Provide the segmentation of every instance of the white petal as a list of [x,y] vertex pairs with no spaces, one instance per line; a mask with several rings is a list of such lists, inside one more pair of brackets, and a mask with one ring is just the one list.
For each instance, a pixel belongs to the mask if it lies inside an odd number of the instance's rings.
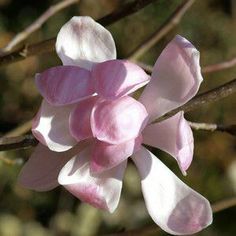
[[133,156],[133,160],[138,168],[141,178],[142,191],[143,193],[147,209],[152,218],[162,229],[171,234],[178,235],[189,235],[198,232],[212,223],[212,211],[208,200],[190,188],[179,179],[159,160],[150,152],[143,147],[142,149]]
[[188,101],[196,94],[203,79],[201,73],[201,69],[199,63],[200,54],[194,46],[187,40],[181,36],[177,35],[166,47],[162,52],[155,64],[151,78],[151,80],[147,86],[144,90],[140,98],[140,102],[144,104],[150,116],[150,121],[154,120],[168,112],[182,105]]
[[29,159],[25,164],[22,169],[19,175],[19,179],[18,180],[20,184],[27,188],[39,191],[47,191],[52,189],[58,186],[59,184],[57,180],[59,173],[61,169],[69,159],[71,157],[72,157],[70,152],[54,152],[50,150],[42,144],[38,144],[33,153]]
[[116,59],[116,50],[114,41],[110,32],[101,25],[97,23],[90,17],[74,17],[63,26],[58,34],[56,44],[56,50],[58,55],[62,61],[64,65],[75,65],[80,66],[83,68],[90,69],[94,63],[101,62],[108,60]]
[[58,182],[74,195],[80,199],[81,201],[89,203],[95,207],[99,208],[113,212],[116,208],[118,204],[120,197],[122,186],[122,182],[123,176],[127,161],[122,162],[121,164],[109,170],[97,175],[91,173],[89,165],[90,157],[90,148],[86,148],[80,153],[69,161],[67,163],[62,169],[60,173],[58,178]]
[[53,151],[62,152],[68,150],[72,147],[77,143],[75,139],[71,136],[69,129],[69,116],[72,109],[74,109],[75,105],[69,105],[60,107],[56,107],[51,105],[44,100],[43,99],[41,107],[33,121],[32,130],[33,134],[42,144],[47,145],[49,149]]

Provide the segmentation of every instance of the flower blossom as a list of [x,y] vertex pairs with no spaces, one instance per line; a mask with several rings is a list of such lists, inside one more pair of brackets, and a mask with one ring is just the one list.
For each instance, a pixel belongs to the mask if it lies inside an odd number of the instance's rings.
[[[212,212],[208,200],[190,188],[178,178],[155,156],[141,143],[158,148],[170,154],[177,162],[181,170],[185,174],[192,161],[194,144],[192,131],[181,112],[161,122],[153,123],[157,118],[189,101],[197,92],[202,81],[199,63],[199,53],[191,43],[181,36],[176,36],[166,47],[157,60],[151,77],[144,72],[140,67],[126,60],[117,60],[115,44],[111,34],[102,26],[89,17],[74,17],[62,27],[57,37],[56,50],[64,66],[56,66],[36,75],[36,85],[43,98],[41,107],[33,121],[32,133],[40,142],[20,173],[19,182],[24,186],[31,189],[41,191],[47,191],[61,185],[82,201],[90,204],[95,207],[113,212],[117,207],[120,197],[122,186],[122,180],[129,156],[134,163],[140,175],[142,191],[147,209],[154,222],[167,232],[176,235],[193,234],[208,226],[212,221]],[[145,85],[146,86],[138,100],[131,97],[132,93]],[[81,149],[80,143],[87,139],[87,145]]]

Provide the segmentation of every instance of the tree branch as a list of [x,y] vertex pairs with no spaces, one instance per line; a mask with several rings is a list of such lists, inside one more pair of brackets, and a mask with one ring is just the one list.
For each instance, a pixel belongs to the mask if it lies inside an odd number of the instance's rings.
[[5,47],[0,50],[0,54],[5,54],[10,51],[24,41],[30,35],[35,31],[39,29],[47,20],[58,12],[75,3],[79,2],[79,0],[63,0],[58,3],[49,7],[44,13],[29,26],[24,30],[15,36]]
[[210,73],[219,71],[224,70],[230,68],[234,66],[236,66],[236,57],[235,57],[231,59],[226,61],[211,65],[206,66],[202,68],[202,73]]
[[23,136],[11,137],[6,137],[0,138],[0,151],[12,150],[17,149],[27,148],[30,147],[35,146],[39,143],[38,142],[34,137],[33,135],[27,135]]
[[[6,55],[0,56],[0,66],[6,65],[12,63],[22,60],[26,59],[28,57],[35,55],[39,55],[44,53],[51,52],[55,50],[55,46],[56,38],[52,38],[35,44],[30,45],[26,45],[19,49],[13,52]],[[113,23],[140,10],[149,4],[157,0],[136,0],[135,2],[125,4],[122,9],[118,9],[104,17],[103,17],[97,21],[105,26],[109,25]]]
[[208,124],[210,123],[200,123],[192,122],[188,121],[189,124],[192,129],[199,130],[212,131],[217,131],[226,132],[232,135],[236,136],[236,124],[228,125]]
[[195,109],[207,103],[215,102],[236,92],[236,79],[233,80],[218,87],[214,89],[208,91],[204,93],[200,94],[196,96],[191,100],[185,104],[171,111],[159,118],[154,121],[153,123],[159,122],[168,118],[172,116],[178,112],[183,110],[183,111],[187,112],[191,110]]
[[148,38],[133,50],[128,57],[129,60],[135,61],[139,58],[153,46],[158,42],[176,26],[180,21],[189,8],[190,8],[195,1],[196,0],[187,0],[179,6],[177,8],[167,20],[161,25],[159,29],[155,32]]

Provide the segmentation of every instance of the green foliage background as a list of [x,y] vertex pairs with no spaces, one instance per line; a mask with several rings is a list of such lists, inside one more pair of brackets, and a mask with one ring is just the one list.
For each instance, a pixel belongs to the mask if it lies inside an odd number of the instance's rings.
[[[58,188],[46,193],[38,193],[24,189],[17,184],[17,176],[23,164],[34,149],[0,152],[0,235],[6,236],[31,235],[37,236],[56,235],[98,235],[117,232],[127,229],[141,228],[150,225],[154,225],[145,208],[141,194],[139,177],[134,166],[130,163],[126,172],[121,200],[118,208],[113,215],[100,211],[80,202],[62,188]],[[207,65],[226,60],[236,56],[236,10],[231,7],[230,1],[216,0],[198,0],[184,17],[180,24],[140,59],[145,63],[153,65],[161,51],[170,40],[177,34],[181,34],[190,40],[201,52],[201,65]],[[228,134],[214,132],[194,131],[195,141],[195,151],[194,160],[187,177],[182,177],[175,162],[168,155],[156,150],[152,151],[181,178],[192,187],[208,198],[212,203],[225,198],[235,196],[236,192],[236,139]],[[20,62],[0,68],[0,134],[2,135],[33,117],[39,107],[41,98],[34,85],[34,74],[52,66],[61,64],[54,52],[36,57],[32,57]],[[161,25],[181,2],[180,0],[159,0],[139,12],[108,27],[115,39],[119,58],[124,58],[141,42]],[[0,0],[0,47],[4,46],[16,33],[22,30],[31,23],[51,5],[58,1],[46,0],[42,1],[22,0]],[[99,18],[126,2],[121,0],[82,0],[79,4],[64,10],[53,17],[28,39],[27,43],[38,42],[55,36],[63,24],[75,15],[89,15],[95,18]],[[235,109],[236,101],[236,96],[233,95],[218,102],[206,105],[186,115],[187,119],[197,122],[206,122],[226,124],[236,123]],[[232,236],[236,234],[236,208],[232,207],[214,215],[214,222],[211,226],[197,235],[208,236]],[[236,67],[223,71],[206,75],[200,91],[205,91],[231,80],[236,77]],[[142,235],[168,235],[158,230],[153,234],[146,233]],[[12,165],[4,162],[4,157],[14,161]]]

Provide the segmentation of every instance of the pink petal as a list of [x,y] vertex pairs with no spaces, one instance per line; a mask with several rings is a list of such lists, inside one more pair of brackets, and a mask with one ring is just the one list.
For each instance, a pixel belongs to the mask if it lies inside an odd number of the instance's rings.
[[140,67],[126,60],[111,60],[95,65],[92,70],[92,75],[95,79],[96,83],[96,92],[105,99],[113,100],[131,93],[148,83],[150,78]]
[[142,138],[143,137],[139,136],[135,139],[133,139],[121,144],[116,145],[105,143],[106,142],[97,141],[92,151],[91,158],[90,168],[93,173],[100,173],[116,166],[125,160],[140,149],[142,141]]
[[60,107],[56,107],[52,106],[43,99],[41,107],[33,121],[32,130],[34,136],[43,144],[53,151],[61,152],[69,149],[77,143],[75,139],[71,135],[69,129],[69,117],[71,110],[76,106],[71,105]]
[[109,31],[99,24],[94,21],[91,17],[74,17],[68,22],[63,26],[58,34],[56,44],[56,50],[58,55],[62,61],[64,65],[73,65],[80,66],[83,68],[90,69],[94,63],[101,62],[108,60],[115,59],[116,57],[116,50],[114,41]]
[[91,126],[93,134],[98,140],[106,142],[112,144],[120,144],[132,139],[136,138],[141,132],[147,123],[147,119],[148,115],[144,106],[140,103],[131,97],[126,96],[113,101],[99,100],[92,111],[91,118]]
[[99,175],[92,174],[89,167],[90,155],[90,149],[86,148],[76,157],[72,158],[62,169],[59,175],[58,182],[63,185],[65,188],[82,201],[88,203],[94,207],[99,208],[113,212],[116,208],[118,204],[121,192],[122,186],[122,182],[124,171],[126,167],[126,160],[119,165],[114,168],[107,171]]
[[194,143],[193,134],[188,122],[184,119],[183,112],[179,112],[173,116],[159,123],[149,125],[144,129],[143,133],[144,143],[151,146],[159,148],[173,156],[177,161],[180,168],[184,175],[186,171],[192,162],[193,156]]
[[50,151],[48,148],[41,144],[39,144],[35,149],[35,150],[20,172],[18,182],[25,187],[31,189],[39,191],[47,191],[53,189],[59,185],[57,180],[59,172],[69,159],[71,157],[70,152],[61,152],[61,153]]
[[95,93],[94,85],[94,81],[93,81],[89,71],[75,66],[58,66],[49,69],[40,74],[36,74],[36,84],[41,94],[51,105],[58,106],[72,104],[91,96]]
[[133,159],[140,173],[142,190],[148,212],[152,218],[162,229],[171,234],[178,235],[186,235],[193,234],[198,232],[212,223],[212,211],[208,200],[196,192],[185,184],[179,179],[159,160],[150,152],[143,147],[141,150],[134,155]]
[[144,104],[147,110],[151,117],[150,122],[157,118],[161,116],[169,111],[174,109],[182,105],[188,101],[196,94],[203,79],[201,75],[201,69],[199,64],[199,60],[200,54],[192,44],[184,38],[178,35],[167,45],[167,47],[163,51],[160,56],[156,62],[153,73],[151,77],[151,81],[144,90],[140,98],[140,102]]
[[78,142],[85,139],[92,137],[94,137],[93,136],[90,123],[90,118],[92,110],[97,99],[97,97],[93,97],[84,101],[79,102],[79,103],[72,112],[71,112],[69,121],[70,125],[70,131],[72,135]]

